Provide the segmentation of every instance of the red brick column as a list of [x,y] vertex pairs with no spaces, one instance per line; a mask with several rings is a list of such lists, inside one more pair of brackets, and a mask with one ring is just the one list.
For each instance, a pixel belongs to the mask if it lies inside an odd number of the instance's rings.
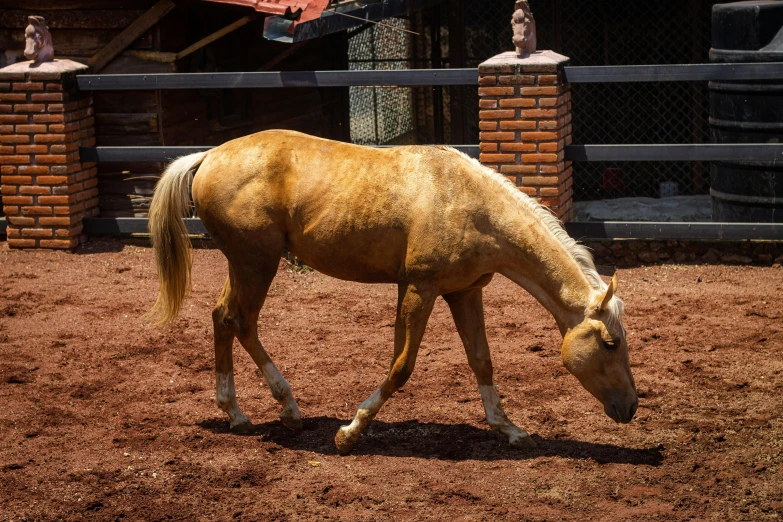
[[86,71],[87,66],[68,60],[55,60],[31,69],[30,62],[17,63],[0,70],[0,168],[3,210],[7,220],[7,235],[9,246],[16,248],[74,248],[86,237],[82,235],[82,217],[98,214],[97,170],[94,163],[80,163],[78,147],[95,145],[92,96],[78,92],[75,81],[75,75]]
[[572,163],[564,161],[564,147],[571,143],[571,107],[569,86],[564,80],[562,68],[570,59],[550,51],[540,51],[521,59],[513,52],[500,54],[479,65],[480,145],[480,162],[508,176],[524,192],[552,209],[563,222],[572,216]]

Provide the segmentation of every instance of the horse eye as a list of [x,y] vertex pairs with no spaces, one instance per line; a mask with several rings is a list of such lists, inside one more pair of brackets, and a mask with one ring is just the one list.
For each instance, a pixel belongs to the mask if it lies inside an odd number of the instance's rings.
[[604,341],[604,343],[607,349],[610,350],[614,350],[616,349],[616,345],[614,341]]

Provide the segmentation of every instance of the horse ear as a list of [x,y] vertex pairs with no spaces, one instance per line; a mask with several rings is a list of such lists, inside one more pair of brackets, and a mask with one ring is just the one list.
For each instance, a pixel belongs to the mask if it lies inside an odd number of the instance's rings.
[[607,289],[602,299],[600,309],[605,310],[617,289],[617,273],[615,272],[610,283],[607,287]]

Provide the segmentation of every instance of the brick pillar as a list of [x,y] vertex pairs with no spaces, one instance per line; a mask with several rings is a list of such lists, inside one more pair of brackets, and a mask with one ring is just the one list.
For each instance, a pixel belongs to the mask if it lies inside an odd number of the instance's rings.
[[564,80],[562,69],[569,59],[551,51],[540,51],[522,59],[514,51],[498,55],[479,65],[480,162],[508,176],[524,192],[550,208],[564,221],[572,217],[572,163],[564,161],[564,146],[571,143],[571,107],[569,86]]
[[86,238],[82,233],[82,217],[98,215],[97,169],[94,163],[80,163],[78,147],[95,145],[92,97],[77,91],[75,80],[76,74],[86,72],[87,66],[68,60],[55,60],[31,69],[30,62],[22,62],[0,69],[0,168],[3,210],[6,215],[8,245],[15,248],[47,248],[72,249]]

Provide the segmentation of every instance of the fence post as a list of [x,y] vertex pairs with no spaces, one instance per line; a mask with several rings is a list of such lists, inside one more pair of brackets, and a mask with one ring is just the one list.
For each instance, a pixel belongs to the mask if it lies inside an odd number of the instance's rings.
[[572,217],[572,163],[564,161],[564,147],[571,143],[571,112],[570,89],[564,78],[563,69],[570,59],[551,51],[540,51],[524,57],[518,57],[515,52],[503,53],[479,64],[480,162],[507,176],[524,192],[550,208],[564,222]]
[[14,248],[41,248],[72,249],[87,237],[82,234],[82,217],[98,215],[97,169],[94,163],[81,163],[78,146],[91,146],[95,144],[92,96],[78,91],[75,80],[76,74],[85,72],[88,67],[72,61],[59,59],[30,67],[31,62],[16,63],[0,70],[0,168],[3,210],[6,215],[8,245]]

